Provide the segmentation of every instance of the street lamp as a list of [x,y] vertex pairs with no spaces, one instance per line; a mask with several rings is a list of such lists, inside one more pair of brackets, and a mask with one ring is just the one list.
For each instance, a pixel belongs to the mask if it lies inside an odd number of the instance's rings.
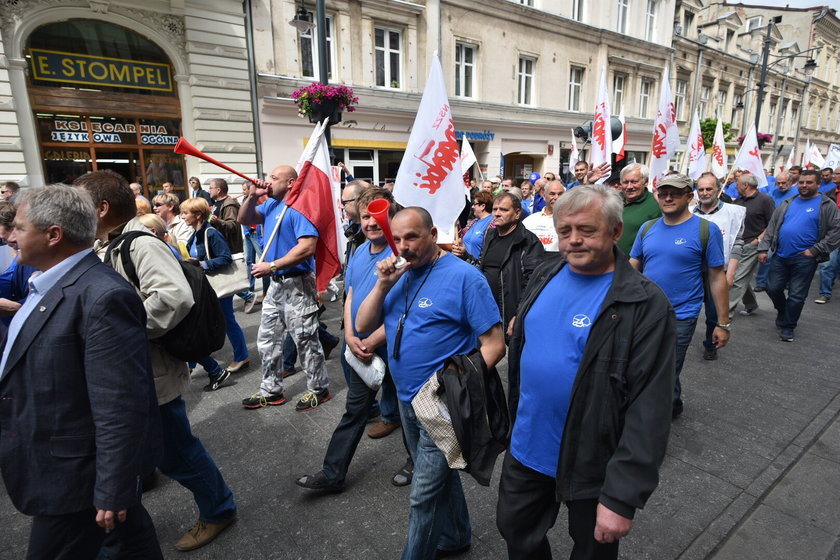
[[302,2],[301,3],[293,19],[288,22],[289,24],[297,29],[299,33],[306,33],[315,27],[315,23],[311,21],[309,15]]
[[806,76],[806,83],[802,91],[802,95],[799,108],[798,119],[793,147],[794,155],[795,156],[799,143],[802,118],[807,93],[810,86],[814,71],[817,67],[816,61],[812,58],[807,60],[803,68],[803,72]]

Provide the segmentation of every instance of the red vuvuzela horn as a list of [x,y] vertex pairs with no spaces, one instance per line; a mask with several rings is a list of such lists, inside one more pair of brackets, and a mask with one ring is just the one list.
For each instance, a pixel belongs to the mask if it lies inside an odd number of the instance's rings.
[[174,149],[175,153],[194,156],[205,160],[240,177],[249,182],[255,183],[259,181],[249,177],[237,171],[200,151],[188,142],[184,137],[180,137]]
[[375,199],[367,207],[368,214],[376,220],[383,232],[389,245],[396,257],[400,254],[397,248],[391,232],[388,213],[389,213],[390,205],[389,201],[385,199]]

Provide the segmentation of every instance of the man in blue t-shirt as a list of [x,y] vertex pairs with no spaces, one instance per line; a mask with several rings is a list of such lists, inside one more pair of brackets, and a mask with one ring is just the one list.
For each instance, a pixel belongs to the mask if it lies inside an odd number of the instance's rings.
[[[368,204],[374,200],[385,199],[390,203],[390,215],[394,216],[396,205],[390,192],[384,189],[369,187],[354,194],[359,212],[357,219],[362,232],[367,240],[357,247],[347,265],[345,276],[346,299],[344,305],[345,345],[342,349],[341,363],[347,382],[346,409],[329,442],[321,471],[300,478],[295,482],[306,489],[341,491],[351,461],[369,418],[369,412],[378,391],[368,387],[344,356],[347,348],[361,363],[369,363],[376,355],[387,364],[388,360],[384,325],[371,332],[360,332],[355,329],[355,319],[362,302],[374,287],[377,279],[376,263],[392,255],[392,251],[379,224],[367,211]],[[400,420],[393,380],[387,370],[382,383],[382,423],[388,434],[400,428]],[[403,469],[410,474],[413,465],[410,459]]]
[[837,196],[837,184],[832,180],[833,176],[833,171],[829,166],[820,170],[821,180],[820,185],[818,189],[820,193],[824,194],[836,202]]
[[[509,559],[549,558],[551,549],[546,534],[555,523],[561,501],[566,504],[575,557],[607,559],[618,556],[618,540],[630,532],[635,509],[642,508],[658,482],[658,471],[667,447],[673,385],[675,334],[674,313],[662,290],[631,267],[624,253],[615,247],[622,233],[623,201],[617,191],[601,185],[576,188],[555,202],[554,218],[563,259],[549,259],[537,268],[520,307],[509,349],[509,409],[514,419],[510,447],[502,468],[496,523],[507,543]],[[552,351],[545,351],[548,340]]]
[[774,212],[758,247],[759,261],[763,263],[768,261],[768,251],[772,250],[774,254],[771,260],[767,291],[777,311],[776,325],[780,330],[780,340],[788,342],[794,341],[794,333],[818,263],[828,260],[830,253],[840,245],[840,211],[834,202],[819,191],[819,173],[815,170],[803,170],[799,177],[798,196],[784,201]]
[[[244,225],[262,224],[265,260],[252,266],[252,275],[258,278],[270,276],[271,284],[263,302],[257,345],[262,361],[263,378],[258,392],[242,401],[244,408],[255,409],[270,405],[281,405],[285,403],[282,372],[283,346],[287,332],[291,333],[298,350],[302,365],[307,377],[307,391],[296,403],[296,411],[308,411],[331,399],[324,353],[317,335],[319,323],[314,261],[318,232],[314,225],[295,209],[286,207],[285,198],[297,178],[294,168],[280,165],[272,171],[269,181],[261,181],[251,184],[249,191],[240,208],[238,222]],[[265,194],[270,197],[261,205],[257,206],[258,198]]]
[[[630,263],[658,285],[665,292],[674,308],[677,320],[676,365],[672,417],[677,417],[684,411],[679,377],[684,361],[686,352],[694,333],[697,319],[704,300],[704,271],[708,271],[708,283],[717,313],[718,323],[712,333],[712,341],[717,349],[724,347],[729,339],[729,308],[728,286],[724,270],[723,237],[716,223],[704,222],[689,211],[689,203],[693,196],[692,180],[683,174],[673,174],[664,178],[658,186],[658,201],[663,217],[641,227],[630,254]],[[708,239],[704,245],[701,235],[701,224],[708,226]]]
[[405,437],[415,465],[411,490],[409,524],[403,559],[429,559],[440,553],[451,554],[468,549],[471,541],[471,529],[467,507],[458,471],[448,467],[447,460],[418,420],[411,403],[420,389],[451,356],[469,353],[478,346],[487,367],[492,369],[504,355],[505,348],[499,312],[486,281],[476,268],[437,247],[437,232],[427,211],[418,207],[410,207],[398,212],[392,223],[393,237],[407,265],[397,270],[397,258],[392,256],[378,263],[378,280],[358,311],[355,328],[361,332],[369,332],[384,324],[389,352],[389,363],[399,399]]

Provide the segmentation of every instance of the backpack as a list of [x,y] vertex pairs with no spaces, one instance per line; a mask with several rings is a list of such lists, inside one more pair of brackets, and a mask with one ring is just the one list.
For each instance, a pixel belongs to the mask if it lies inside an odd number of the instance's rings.
[[[190,287],[195,302],[187,315],[176,325],[158,339],[169,354],[180,360],[188,362],[195,362],[206,357],[223,347],[226,334],[225,317],[215,292],[209,283],[202,269],[186,262],[179,260],[182,271]],[[143,236],[148,236],[157,239],[153,234],[142,231],[130,231],[120,235],[112,241],[106,253],[104,262],[110,266],[112,250],[119,254],[122,266],[130,283],[139,288],[139,279],[130,255],[130,246],[134,239]]]
[[[710,228],[708,220],[700,218],[700,239],[702,250],[702,267],[704,275],[704,282],[706,277],[707,265],[707,261],[706,256],[708,243],[710,235]],[[641,231],[641,238],[643,239],[656,222],[663,219],[661,218],[650,220],[645,223]]]

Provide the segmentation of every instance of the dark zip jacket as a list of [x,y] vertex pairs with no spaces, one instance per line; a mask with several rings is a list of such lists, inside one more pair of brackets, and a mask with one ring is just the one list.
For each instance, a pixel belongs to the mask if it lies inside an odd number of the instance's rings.
[[[614,247],[616,261],[613,281],[591,330],[574,382],[562,440],[556,478],[556,497],[558,501],[595,499],[619,515],[632,519],[636,509],[642,508],[658,483],[658,470],[664,458],[669,436],[675,364],[676,327],[674,311],[667,298],[658,286],[631,267],[624,253]],[[558,254],[536,269],[519,308],[509,351],[509,407],[513,426],[520,396],[520,358],[525,341],[524,319],[539,294],[566,263]],[[546,332],[535,333],[546,352],[551,351]]]
[[[830,257],[830,253],[840,245],[840,210],[832,200],[824,194],[820,194],[821,198],[819,212],[817,242],[809,249],[818,263],[828,261]],[[792,200],[799,198],[799,194],[783,201],[775,210],[767,226],[765,233],[758,246],[757,252],[761,253],[770,250],[776,251],[779,239],[778,235]]]
[[[521,298],[535,269],[544,260],[545,252],[542,244],[535,234],[525,228],[520,222],[512,232],[507,235],[513,236],[513,242],[504,258],[500,274],[500,294],[494,294],[500,302],[500,312],[503,319],[503,331],[506,331],[509,322],[514,317]],[[485,273],[484,261],[489,245],[499,238],[498,229],[488,229],[485,235],[481,255],[480,270]]]

